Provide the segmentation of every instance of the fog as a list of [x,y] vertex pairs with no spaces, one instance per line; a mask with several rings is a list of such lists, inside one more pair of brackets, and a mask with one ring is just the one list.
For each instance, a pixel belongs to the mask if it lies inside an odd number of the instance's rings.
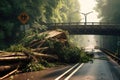
[[76,44],[79,48],[83,47],[87,47],[94,48],[95,45],[96,47],[97,43],[97,38],[96,40],[94,35],[71,35],[70,37],[71,41],[75,43],[75,46]]
[[119,40],[120,42],[120,37],[119,36],[105,35],[70,35],[70,41],[76,45],[80,48],[84,47],[85,48],[95,48],[93,47],[98,46],[102,48],[105,48],[114,52],[117,52],[119,47],[118,44]]

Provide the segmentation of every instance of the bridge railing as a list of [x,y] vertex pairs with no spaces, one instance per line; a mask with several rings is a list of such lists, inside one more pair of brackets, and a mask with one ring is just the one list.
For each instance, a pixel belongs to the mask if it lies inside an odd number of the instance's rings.
[[82,22],[70,22],[68,23],[46,23],[46,25],[53,26],[60,26],[64,25],[62,26],[69,25],[120,25],[120,24],[117,24],[109,22],[86,22],[88,23]]

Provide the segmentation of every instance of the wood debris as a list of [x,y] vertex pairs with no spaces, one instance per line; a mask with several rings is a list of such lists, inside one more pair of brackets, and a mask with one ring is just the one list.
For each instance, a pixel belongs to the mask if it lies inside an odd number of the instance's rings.
[[52,41],[56,40],[64,44],[67,42],[67,38],[65,33],[61,31],[53,30],[54,31],[49,31],[42,33],[41,33],[38,35],[47,34],[43,40],[35,39],[30,42],[29,45],[26,46],[28,46],[32,49],[30,51],[16,52],[10,52],[0,51],[0,73],[9,72],[9,73],[1,75],[0,74],[0,79],[3,79],[16,72],[19,68],[20,67],[24,65],[25,64],[26,64],[31,60],[37,61],[39,57],[40,58],[47,60],[52,60],[57,61],[58,59],[57,55],[53,54],[48,54],[52,51],[48,46],[44,46],[44,44],[45,44],[47,40],[54,40]]

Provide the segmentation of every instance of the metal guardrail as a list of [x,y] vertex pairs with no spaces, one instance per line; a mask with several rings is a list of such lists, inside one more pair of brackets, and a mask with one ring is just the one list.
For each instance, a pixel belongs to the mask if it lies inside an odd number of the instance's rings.
[[71,22],[67,23],[46,23],[46,25],[53,26],[59,26],[72,25],[120,25],[120,22],[119,24],[115,23],[105,22],[86,22],[88,23],[82,22]]
[[113,54],[111,53],[114,53],[106,49],[101,49],[101,51],[102,51],[112,58],[113,59],[119,64],[120,64],[120,58]]

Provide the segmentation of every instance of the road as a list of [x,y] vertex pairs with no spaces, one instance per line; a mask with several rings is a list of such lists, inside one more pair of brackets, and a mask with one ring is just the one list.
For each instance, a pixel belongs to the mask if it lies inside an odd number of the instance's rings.
[[[71,65],[64,66],[56,68],[54,68],[46,70],[35,72],[25,73],[17,75],[16,74],[12,80],[19,80],[17,79],[22,80],[120,80],[120,66],[106,55],[98,50],[99,51],[94,51],[94,56],[95,54],[93,61],[87,62],[89,63],[79,63]],[[9,78],[5,80],[10,80],[10,78]]]
[[93,63],[87,63],[82,66],[84,67],[80,67],[82,68],[78,70],[69,80],[120,80],[120,76],[119,78],[120,74],[120,66],[118,65],[108,57],[104,54],[101,52],[96,52],[95,54],[95,58],[97,58],[93,60]]

